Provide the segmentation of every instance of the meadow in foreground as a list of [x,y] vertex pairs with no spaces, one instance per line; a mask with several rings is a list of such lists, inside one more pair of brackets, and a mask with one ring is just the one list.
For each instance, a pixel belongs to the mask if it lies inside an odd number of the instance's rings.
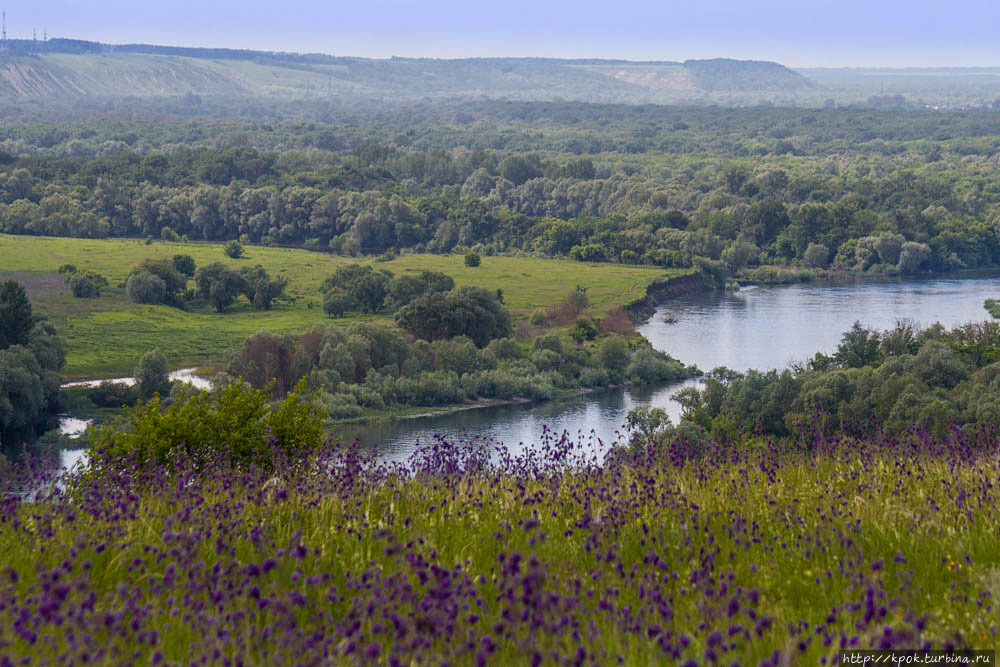
[[90,472],[69,475],[60,490],[32,499],[19,492],[40,471],[8,479],[0,514],[0,663],[273,664],[615,664],[685,663],[832,664],[840,648],[989,647],[997,645],[996,595],[1000,592],[1000,453],[996,432],[982,427],[937,438],[916,430],[899,437],[783,443],[748,436],[739,448],[674,442],[651,449],[617,450],[600,464],[566,438],[543,432],[537,449],[515,456],[479,443],[435,442],[414,456],[407,468],[386,466],[348,446],[329,445],[306,461],[275,460],[262,467],[235,469],[209,461],[198,470],[178,459],[170,468],[94,457]]

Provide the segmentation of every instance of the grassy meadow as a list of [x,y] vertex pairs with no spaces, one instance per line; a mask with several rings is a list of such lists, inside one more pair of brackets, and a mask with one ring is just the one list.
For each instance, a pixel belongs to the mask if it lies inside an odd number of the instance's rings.
[[[247,246],[245,257],[235,260],[224,256],[221,244],[153,242],[131,239],[100,240],[0,235],[0,279],[16,278],[25,284],[36,310],[55,323],[68,349],[65,377],[97,377],[131,373],[138,358],[149,349],[160,348],[173,366],[217,364],[227,351],[258,330],[303,331],[323,323],[345,324],[360,319],[391,320],[391,315],[363,316],[359,314],[331,321],[322,310],[321,284],[341,262],[373,262],[371,258],[355,259],[296,249]],[[375,265],[398,274],[428,270],[441,271],[453,277],[457,285],[475,285],[503,289],[505,301],[516,319],[558,302],[578,285],[586,287],[592,316],[601,317],[611,309],[641,297],[650,281],[684,272],[645,267],[525,257],[484,257],[480,267],[466,267],[462,255],[406,255]],[[132,303],[119,286],[138,263],[147,258],[167,258],[177,254],[191,254],[199,267],[218,260],[234,267],[261,265],[273,276],[287,277],[289,302],[277,304],[271,311],[255,311],[244,298],[221,314],[206,306],[189,311]],[[74,299],[56,271],[64,263],[105,275],[112,286],[98,299]]]
[[1000,584],[1000,491],[995,434],[980,431],[937,439],[917,432],[905,438],[774,444],[756,439],[698,450],[681,441],[625,454],[602,465],[577,459],[571,446],[541,436],[538,449],[523,459],[490,458],[489,450],[440,442],[413,457],[405,473],[337,448],[306,464],[237,472],[223,465],[136,470],[131,462],[100,463],[90,473],[68,481],[67,492],[39,501],[0,504],[0,656],[43,661],[151,664],[512,664],[834,664],[839,650],[850,648],[991,648],[997,645]]

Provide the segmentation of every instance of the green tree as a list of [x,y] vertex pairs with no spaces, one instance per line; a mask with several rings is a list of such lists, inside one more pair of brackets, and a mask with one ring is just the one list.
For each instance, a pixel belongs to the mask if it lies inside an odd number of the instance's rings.
[[173,256],[171,261],[175,270],[181,274],[189,278],[194,277],[196,269],[196,264],[194,259],[190,255],[178,254]]
[[200,268],[196,273],[195,280],[199,295],[214,307],[217,312],[221,312],[234,303],[241,293],[245,291],[244,281],[238,272],[228,269],[224,264],[217,262]]
[[12,346],[26,343],[30,332],[34,324],[31,304],[28,298],[26,290],[22,284],[14,280],[8,280],[0,285],[0,350]]
[[225,255],[233,259],[238,259],[244,255],[244,247],[238,240],[231,240],[224,243],[223,250]]
[[628,365],[630,360],[630,355],[628,345],[625,339],[619,336],[613,336],[604,340],[600,348],[598,355],[599,362],[608,372],[613,381],[618,382],[623,379],[624,372]]
[[396,321],[399,326],[415,336],[431,341],[463,335],[467,336],[479,347],[483,347],[495,338],[507,337],[513,333],[509,314],[496,298],[495,293],[480,287],[464,286],[446,293],[432,293],[421,296],[399,310],[396,315]]
[[163,280],[149,271],[139,271],[131,274],[126,284],[126,291],[129,297],[133,302],[141,304],[163,304],[166,293],[166,286]]
[[95,298],[99,296],[99,290],[93,278],[87,274],[77,273],[70,278],[69,284],[71,292],[75,298]]
[[346,312],[357,305],[355,300],[343,289],[331,289],[324,293],[323,300],[323,308],[325,313],[331,318],[335,318],[343,317]]
[[135,371],[134,376],[139,397],[144,400],[148,400],[155,394],[165,397],[169,395],[171,386],[167,362],[164,356],[157,350],[153,350],[142,355]]
[[338,289],[352,295],[364,312],[369,313],[377,312],[383,307],[388,291],[389,284],[393,277],[392,273],[386,270],[375,270],[371,266],[355,264],[349,264],[337,268],[334,274],[323,283],[321,290],[325,293],[334,289]]
[[481,259],[480,255],[476,252],[470,252],[465,254],[464,259],[465,266],[470,267],[477,267],[481,264]]
[[274,300],[281,298],[287,285],[287,279],[283,277],[271,279],[264,268],[260,264],[252,268],[244,268],[239,271],[243,283],[244,293],[256,310],[270,310]]

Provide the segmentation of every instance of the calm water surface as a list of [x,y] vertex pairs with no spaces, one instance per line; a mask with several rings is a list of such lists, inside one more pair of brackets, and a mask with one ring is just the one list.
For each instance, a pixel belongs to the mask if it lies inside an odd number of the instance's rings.
[[[639,330],[657,348],[706,371],[722,365],[736,370],[781,368],[811,358],[817,351],[834,352],[843,332],[857,320],[867,326],[882,329],[893,327],[899,320],[909,320],[925,326],[939,321],[947,327],[988,318],[982,304],[986,298],[1000,297],[1000,278],[994,277],[895,282],[865,282],[840,285],[803,285],[745,288],[737,293],[690,296],[676,299],[661,308]],[[370,426],[344,426],[334,434],[345,440],[357,439],[366,447],[373,447],[388,460],[404,460],[420,444],[430,443],[436,435],[491,444],[502,443],[515,454],[538,440],[544,427],[586,442],[599,451],[620,438],[628,410],[642,403],[665,408],[676,424],[681,408],[671,397],[679,388],[697,383],[693,381],[667,387],[612,391],[544,404],[496,407]],[[79,453],[65,452],[66,461],[79,460]]]

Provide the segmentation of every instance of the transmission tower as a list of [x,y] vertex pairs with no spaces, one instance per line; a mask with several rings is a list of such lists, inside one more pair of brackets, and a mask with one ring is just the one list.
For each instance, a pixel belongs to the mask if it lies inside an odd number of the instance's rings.
[[2,34],[0,34],[0,52],[7,53],[8,49],[8,45],[6,29],[5,10],[2,13]]

